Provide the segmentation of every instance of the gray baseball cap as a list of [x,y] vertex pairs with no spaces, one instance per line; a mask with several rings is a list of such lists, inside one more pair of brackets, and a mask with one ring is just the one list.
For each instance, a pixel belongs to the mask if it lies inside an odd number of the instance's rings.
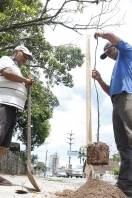
[[29,59],[32,59],[32,54],[28,49],[28,48],[23,45],[18,45],[20,46],[15,47],[14,51],[18,51],[18,50],[23,52],[25,54],[29,56]]
[[113,45],[109,42],[107,42],[104,47],[104,53],[100,55],[100,59],[104,60],[107,56],[107,54],[106,53],[109,48],[114,47],[114,45]]

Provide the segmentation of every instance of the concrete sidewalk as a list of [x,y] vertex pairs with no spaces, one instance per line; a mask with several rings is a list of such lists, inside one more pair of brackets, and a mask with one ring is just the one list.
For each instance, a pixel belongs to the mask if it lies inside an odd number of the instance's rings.
[[[61,178],[57,179],[52,178],[46,179],[42,177],[34,177],[37,183],[41,190],[39,193],[31,191],[31,192],[21,186],[25,186],[29,188],[33,188],[33,187],[30,183],[27,176],[18,176],[0,175],[11,182],[15,185],[19,185],[17,186],[0,186],[0,198],[56,198],[55,194],[54,193],[58,191],[60,192],[66,189],[76,190],[81,184],[75,185],[64,181]],[[26,194],[17,194],[16,191],[18,190],[23,190],[27,192]]]
[[[13,184],[15,185],[13,186],[0,186],[0,198],[14,198],[18,197],[19,198],[23,197],[24,198],[36,197],[38,198],[45,197],[45,195],[43,196],[43,190],[43,186],[41,183],[42,187],[40,185],[39,179],[37,178],[35,178],[38,184],[42,190],[42,191],[41,193],[31,192],[30,192],[25,188],[21,186],[23,186],[30,187],[28,188],[33,188],[33,187],[30,183],[28,179],[28,177],[24,176],[14,176],[4,175],[0,175],[4,178],[8,180]],[[17,194],[16,191],[18,190],[23,190],[27,192],[26,194]],[[42,196],[40,196],[41,194]]]

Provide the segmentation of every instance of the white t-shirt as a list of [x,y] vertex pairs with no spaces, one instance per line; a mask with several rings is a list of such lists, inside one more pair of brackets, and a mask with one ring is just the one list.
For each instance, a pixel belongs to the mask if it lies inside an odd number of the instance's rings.
[[[21,110],[23,110],[27,96],[27,93],[26,88],[24,83],[20,83],[9,80],[7,80],[0,72],[0,104],[6,104],[10,106],[13,106]],[[4,57],[0,58],[0,71],[5,68],[11,68],[13,72],[19,75],[19,76],[23,76],[22,75],[20,68],[17,65],[12,59],[11,57],[7,56],[2,56]]]

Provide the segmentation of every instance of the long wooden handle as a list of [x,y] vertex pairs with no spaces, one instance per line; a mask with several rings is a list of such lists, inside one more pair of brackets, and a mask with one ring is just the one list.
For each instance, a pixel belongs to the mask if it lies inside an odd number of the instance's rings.
[[27,120],[27,162],[29,167],[31,167],[31,86],[28,86],[28,105]]
[[28,86],[28,99],[27,97],[28,101],[28,107],[27,122],[27,174],[29,179],[31,183],[34,187],[37,192],[40,192],[40,189],[35,180],[32,174],[31,159],[31,88],[32,87]]

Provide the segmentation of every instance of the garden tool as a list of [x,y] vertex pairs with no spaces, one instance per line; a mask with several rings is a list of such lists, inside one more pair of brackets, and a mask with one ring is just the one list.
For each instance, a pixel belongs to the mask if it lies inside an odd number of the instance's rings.
[[27,174],[29,179],[31,183],[34,187],[37,192],[40,192],[40,189],[37,184],[32,174],[31,159],[31,86],[28,86],[28,103],[27,107],[28,105],[27,120]]

